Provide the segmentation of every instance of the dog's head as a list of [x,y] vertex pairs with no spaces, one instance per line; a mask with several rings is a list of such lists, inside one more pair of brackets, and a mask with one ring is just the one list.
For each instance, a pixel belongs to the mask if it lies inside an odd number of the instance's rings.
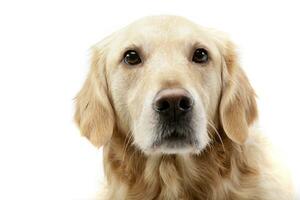
[[94,46],[90,73],[83,87],[77,97],[77,107],[75,118],[83,134],[95,145],[99,147],[109,141],[115,128],[121,133],[133,138],[133,143],[140,149],[146,153],[177,153],[186,152],[197,153],[204,149],[213,137],[212,127],[221,128],[232,141],[241,144],[247,139],[249,125],[255,120],[257,113],[254,92],[241,68],[239,67],[234,46],[224,35],[210,29],[206,29],[182,18],[171,16],[161,16],[159,17],[148,17],[138,21],[115,33]]

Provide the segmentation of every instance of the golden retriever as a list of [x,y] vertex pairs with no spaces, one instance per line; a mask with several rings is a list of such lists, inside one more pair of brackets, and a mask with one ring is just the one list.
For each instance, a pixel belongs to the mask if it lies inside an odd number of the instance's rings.
[[75,118],[83,135],[98,147],[104,146],[104,165],[107,183],[99,198],[109,200],[170,200],[179,199],[190,200],[194,199],[207,200],[287,200],[292,198],[289,180],[273,160],[267,142],[255,129],[253,125],[257,118],[257,108],[254,91],[239,64],[234,44],[223,33],[199,26],[183,18],[174,16],[154,16],[141,19],[118,31],[94,46],[90,72],[84,85],[76,99],[76,111]]

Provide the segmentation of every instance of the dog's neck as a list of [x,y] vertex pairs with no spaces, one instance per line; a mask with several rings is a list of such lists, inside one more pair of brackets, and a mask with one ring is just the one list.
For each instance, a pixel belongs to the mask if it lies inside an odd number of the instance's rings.
[[[128,141],[125,138],[122,134],[115,132],[110,143],[105,146],[104,153],[105,172],[108,179],[108,184],[113,194],[110,194],[111,199],[131,199],[129,200],[152,199],[217,199],[216,194],[220,195],[221,194],[228,195],[223,186],[224,181],[230,181],[234,178],[238,184],[239,178],[235,174],[241,174],[243,177],[252,175],[256,173],[255,169],[250,168],[243,159],[243,147],[237,145],[232,142],[226,137],[222,137],[223,144],[219,141],[212,142],[200,155],[155,155],[149,156],[144,154]],[[215,190],[221,190],[216,193]]]

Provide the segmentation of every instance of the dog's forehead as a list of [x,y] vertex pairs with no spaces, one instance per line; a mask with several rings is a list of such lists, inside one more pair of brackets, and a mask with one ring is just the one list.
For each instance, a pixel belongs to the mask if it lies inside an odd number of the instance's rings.
[[158,34],[161,32],[172,34],[178,34],[179,32],[186,33],[192,32],[197,30],[196,29],[197,25],[194,23],[186,19],[181,17],[169,16],[157,16],[153,17],[149,17],[143,18],[135,22],[134,22],[127,27],[130,32],[133,28],[135,31],[139,31],[139,29],[142,31],[148,31],[152,33],[156,33]]
[[146,17],[132,23],[120,30],[114,33],[110,39],[108,55],[107,60],[113,63],[117,60],[120,60],[126,51],[132,49],[137,50],[143,54],[148,59],[151,54],[151,58],[160,57],[164,52],[165,57],[171,58],[175,56],[179,59],[185,57],[190,54],[191,50],[197,47],[203,47],[208,49],[212,55],[216,58],[220,57],[218,47],[219,41],[213,29],[206,28],[201,26],[182,17],[172,16],[154,16],[150,17]]
[[[206,29],[184,18],[176,16],[155,16],[143,18],[129,25],[122,30],[123,34],[121,35],[126,38],[127,41],[136,42],[138,43],[148,41],[146,42],[158,43],[172,41],[170,42],[183,41],[190,40],[196,38],[204,40],[209,40],[208,35]],[[121,38],[122,41],[125,38]]]

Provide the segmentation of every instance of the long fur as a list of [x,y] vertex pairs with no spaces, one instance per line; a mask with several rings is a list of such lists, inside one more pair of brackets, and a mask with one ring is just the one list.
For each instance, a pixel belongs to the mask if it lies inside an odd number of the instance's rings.
[[257,133],[253,132],[251,134],[252,139],[242,146],[235,144],[225,137],[222,138],[222,142],[217,139],[203,152],[199,155],[160,155],[146,156],[133,145],[124,146],[128,142],[120,133],[115,132],[110,143],[104,149],[104,154],[105,172],[107,179],[108,193],[100,193],[99,197],[106,197],[103,199],[115,199],[146,200],[159,199],[163,200],[174,199],[184,199],[188,200],[197,199],[220,200],[224,199],[233,200],[246,200],[252,199],[275,200],[292,199],[289,183],[285,171],[273,167],[278,165],[267,153],[270,146],[266,140]]
[[[92,59],[92,66],[86,82],[76,98],[77,104],[75,118],[83,134],[97,147],[104,145],[104,164],[107,183],[99,194],[99,199],[110,200],[172,200],[177,199],[192,200],[196,199],[203,200],[292,200],[292,191],[289,179],[286,172],[275,159],[270,145],[254,127],[254,123],[258,115],[254,92],[245,74],[239,65],[234,46],[228,39],[218,35],[214,31],[206,30],[216,44],[222,56],[220,63],[222,67],[220,95],[219,99],[214,99],[218,104],[217,108],[212,108],[207,113],[214,113],[213,118],[208,121],[208,131],[211,140],[208,146],[199,154],[146,154],[135,145],[131,130],[127,128],[130,120],[125,110],[125,104],[117,113],[115,103],[124,97],[120,96],[113,100],[109,81],[107,77],[110,70],[106,64],[106,53],[115,37],[109,37],[95,47]],[[142,27],[152,22],[146,18],[146,22],[138,23]],[[182,20],[175,17],[168,17],[169,21],[178,21]],[[132,81],[135,77],[133,76],[126,81]],[[143,95],[139,95],[139,101],[143,99]]]

